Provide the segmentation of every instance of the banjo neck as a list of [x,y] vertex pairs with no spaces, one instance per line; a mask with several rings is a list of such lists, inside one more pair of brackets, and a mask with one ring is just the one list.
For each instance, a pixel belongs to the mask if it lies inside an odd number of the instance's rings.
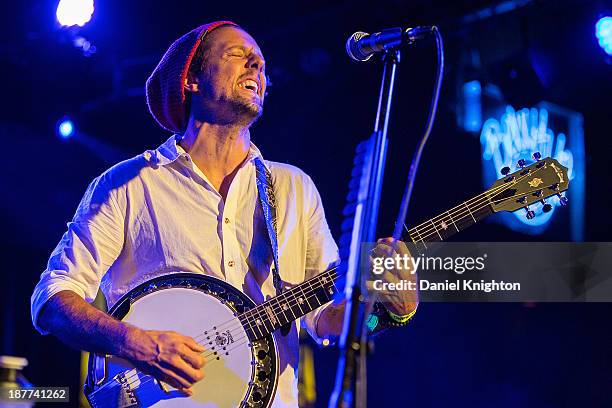
[[330,301],[339,290],[334,282],[340,275],[339,268],[334,267],[319,274],[267,301],[239,315],[238,318],[242,324],[251,340],[256,340],[264,337],[278,329],[296,320]]

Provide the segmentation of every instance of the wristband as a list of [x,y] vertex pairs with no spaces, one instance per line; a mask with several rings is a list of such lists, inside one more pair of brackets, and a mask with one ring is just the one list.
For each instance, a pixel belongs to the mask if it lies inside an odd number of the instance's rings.
[[406,315],[398,315],[390,311],[386,308],[385,308],[388,315],[394,323],[401,325],[403,325],[407,324],[412,317],[413,317],[417,310],[418,306],[413,310],[413,311]]

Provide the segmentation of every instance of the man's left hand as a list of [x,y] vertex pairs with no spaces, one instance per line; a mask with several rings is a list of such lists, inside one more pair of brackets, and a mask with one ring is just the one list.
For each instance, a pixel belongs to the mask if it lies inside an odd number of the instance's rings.
[[[378,299],[388,310],[397,315],[404,316],[413,312],[418,307],[417,275],[412,271],[413,264],[411,261],[406,264],[400,265],[395,264],[393,269],[387,269],[381,274],[375,277],[387,283],[412,282],[413,291],[408,289],[402,290],[375,290],[371,285],[370,281],[367,288],[378,295]],[[405,243],[389,237],[378,239],[377,244],[371,252],[370,259],[372,264],[374,258],[391,258],[396,259],[397,255],[403,259],[407,256],[411,260],[411,255]]]

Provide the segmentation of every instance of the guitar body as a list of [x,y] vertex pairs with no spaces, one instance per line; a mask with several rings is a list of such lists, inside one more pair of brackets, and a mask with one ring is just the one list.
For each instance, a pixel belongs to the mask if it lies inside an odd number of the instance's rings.
[[85,392],[93,408],[114,407],[231,407],[270,407],[275,393],[279,371],[276,344],[272,334],[254,340],[237,316],[255,307],[254,302],[247,296],[225,282],[212,277],[198,274],[178,273],[156,278],[135,288],[120,299],[109,313],[116,318],[147,330],[169,330],[190,336],[205,347],[204,379],[193,386],[193,396],[188,396],[140,372],[128,361],[117,357],[94,354],[90,356]]

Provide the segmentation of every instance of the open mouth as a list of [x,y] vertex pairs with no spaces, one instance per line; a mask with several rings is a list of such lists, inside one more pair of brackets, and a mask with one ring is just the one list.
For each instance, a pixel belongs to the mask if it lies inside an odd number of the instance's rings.
[[252,92],[258,95],[259,86],[257,82],[251,79],[246,79],[248,80],[243,81],[238,84],[238,87]]

